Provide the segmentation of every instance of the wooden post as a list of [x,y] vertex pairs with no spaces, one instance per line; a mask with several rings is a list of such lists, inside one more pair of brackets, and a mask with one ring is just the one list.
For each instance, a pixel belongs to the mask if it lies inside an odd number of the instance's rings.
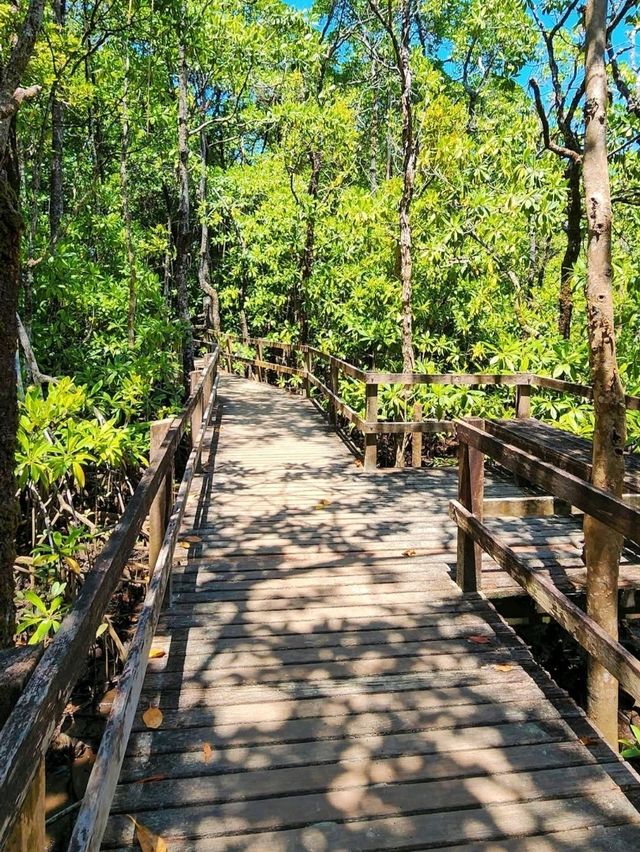
[[[172,488],[173,480],[172,467],[166,478],[160,485],[149,511],[149,565],[151,571],[154,567],[161,548],[172,505]],[[157,455],[173,419],[169,418],[164,420],[152,422],[150,430],[150,463]]]
[[519,419],[525,419],[530,417],[531,385],[527,385],[520,384],[516,386],[516,401],[515,399],[516,417]]
[[[334,359],[330,357],[330,380],[329,387],[332,393],[337,397],[338,395],[338,366]],[[335,426],[337,426],[337,411],[335,401],[330,398],[329,403],[329,421]]]
[[[191,415],[191,438],[193,446],[200,431],[204,410],[203,406],[204,400],[202,393],[198,401],[195,406]],[[190,387],[192,395],[195,391],[201,378],[200,371],[195,370],[190,373]]]
[[228,336],[226,339],[226,351],[227,369],[230,374],[232,373],[232,355],[230,338]]
[[307,398],[310,398],[311,394],[311,384],[309,376],[312,372],[312,356],[307,345],[304,348],[304,356],[305,378],[305,393]]
[[[45,826],[45,767],[44,758],[39,758],[36,772],[4,847],[4,852],[34,852],[46,849]],[[13,648],[0,652],[0,729],[4,724],[25,687],[42,653],[43,645],[24,648]]]
[[[423,438],[421,432],[414,432],[412,435],[412,467],[417,468],[421,468],[422,462],[422,444]],[[421,422],[423,411],[421,403],[414,403],[413,416],[414,422]]]
[[[378,417],[378,384],[367,382],[365,387],[366,401],[366,413],[365,418],[368,423],[377,423]],[[364,438],[364,470],[375,470],[377,466],[377,446],[378,438],[377,433],[365,433]]]
[[[483,513],[484,487],[484,453],[462,442],[459,446],[459,469],[458,498],[460,503],[482,521]],[[457,541],[457,561],[456,580],[463,592],[475,592],[481,590],[482,549],[465,533],[459,527]],[[468,418],[473,425],[480,425],[483,420],[476,418]]]
[[[260,361],[264,361],[263,354],[263,348],[262,344],[259,340],[257,346],[257,359]],[[261,367],[257,367],[257,375],[258,381],[263,382],[265,381],[264,369]]]

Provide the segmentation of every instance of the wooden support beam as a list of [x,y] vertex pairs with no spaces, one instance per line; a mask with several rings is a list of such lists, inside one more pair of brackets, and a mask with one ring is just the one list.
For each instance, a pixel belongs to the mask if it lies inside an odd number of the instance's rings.
[[[458,498],[462,506],[474,515],[482,519],[484,495],[484,455],[478,450],[461,440],[459,447],[459,465]],[[463,592],[475,592],[481,590],[482,549],[469,535],[459,527],[457,541],[457,557],[456,580]]]
[[531,384],[517,384],[516,389],[515,405],[516,411],[516,417],[520,419],[525,419],[531,416],[530,410],[531,394]]
[[[412,467],[416,468],[420,468],[422,464],[422,432],[416,432],[412,434]],[[413,420],[418,423],[422,421],[422,415],[423,411],[421,403],[416,402],[414,405],[413,414]]]
[[[167,522],[171,511],[173,491],[173,466],[172,464],[165,477],[161,483],[149,511],[149,541],[148,550],[149,568],[153,569],[162,545]],[[150,431],[150,448],[149,457],[151,463],[158,457],[162,444],[173,421],[171,417],[163,420],[151,422]]]
[[[375,470],[377,467],[377,452],[378,438],[376,433],[367,431],[364,435],[364,470]],[[369,425],[378,421],[378,384],[368,382],[365,387],[366,403],[366,420]]]
[[312,353],[309,347],[305,345],[304,352],[304,364],[305,376],[304,380],[305,394],[307,398],[310,398],[311,384],[309,377],[313,373]]

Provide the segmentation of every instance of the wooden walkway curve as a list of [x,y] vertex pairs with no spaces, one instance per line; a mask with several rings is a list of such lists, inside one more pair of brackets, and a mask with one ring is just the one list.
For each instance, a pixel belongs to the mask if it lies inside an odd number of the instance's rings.
[[[140,704],[103,843],[108,850],[135,846],[133,818],[165,839],[168,849],[337,852],[344,850],[452,849],[533,852],[552,850],[633,850],[640,845],[637,778],[597,736],[580,711],[532,660],[529,652],[482,595],[463,595],[449,576],[457,531],[447,515],[448,501],[456,495],[456,470],[364,473],[311,404],[264,385],[225,375],[220,381],[220,407],[210,431],[210,448],[189,499],[173,574],[174,605],[161,616]],[[141,713],[157,705],[164,715],[157,731],[146,728]],[[486,497],[517,493],[514,485],[488,479]]]

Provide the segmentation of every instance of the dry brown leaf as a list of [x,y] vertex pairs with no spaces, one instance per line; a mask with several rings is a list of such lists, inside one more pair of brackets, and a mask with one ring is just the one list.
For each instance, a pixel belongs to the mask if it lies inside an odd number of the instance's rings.
[[417,552],[415,549],[410,548],[403,551],[402,555],[406,557],[411,557],[415,556]]
[[314,507],[315,510],[321,510],[326,508],[331,505],[331,501],[326,499],[321,499]]
[[156,707],[150,707],[145,712],[142,717],[145,724],[148,728],[155,729],[159,728],[163,720],[163,715],[160,709]]
[[164,657],[167,653],[163,650],[158,648],[151,648],[149,655],[149,659],[155,659]]
[[202,538],[197,535],[186,535],[181,537],[181,542],[192,543],[198,543],[202,542]]
[[154,833],[152,831],[129,815],[135,827],[135,837],[142,852],[167,852],[167,846],[163,839]]
[[143,784],[156,782],[166,780],[168,779],[168,775],[164,774],[158,774],[150,776],[143,778],[135,780],[133,783]]
[[506,672],[511,670],[514,668],[512,664],[506,663],[503,663],[499,664],[495,664],[494,667],[497,670],[502,672]]
[[467,641],[476,644],[488,644],[492,641],[490,638],[484,635],[471,635],[467,637]]
[[599,741],[597,737],[589,736],[580,736],[579,740],[584,746],[597,745]]
[[362,467],[363,465],[363,464],[362,460],[358,459],[355,459],[354,461],[354,465],[357,467]]
[[213,759],[214,753],[213,749],[210,744],[206,743],[203,746],[203,754],[205,763],[209,763]]

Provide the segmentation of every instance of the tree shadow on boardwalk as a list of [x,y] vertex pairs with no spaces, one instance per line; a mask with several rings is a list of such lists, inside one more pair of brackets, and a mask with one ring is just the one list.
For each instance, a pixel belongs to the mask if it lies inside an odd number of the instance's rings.
[[[446,515],[448,500],[456,494],[454,471],[363,475],[308,407],[248,382],[225,380],[225,410],[212,431],[221,443],[217,457],[208,459],[182,532],[188,540],[175,576],[175,604],[164,616],[153,647],[166,655],[152,659],[105,840],[107,849],[132,845],[134,828],[126,813],[163,836],[169,849],[322,850],[473,848],[491,839],[490,850],[628,849],[638,816],[616,784],[632,785],[635,780],[595,736],[577,709],[531,660],[529,653],[482,596],[462,596],[448,574],[456,534]],[[159,704],[164,716],[160,730],[146,730],[139,714],[151,703]],[[487,488],[505,492],[504,483]]]

